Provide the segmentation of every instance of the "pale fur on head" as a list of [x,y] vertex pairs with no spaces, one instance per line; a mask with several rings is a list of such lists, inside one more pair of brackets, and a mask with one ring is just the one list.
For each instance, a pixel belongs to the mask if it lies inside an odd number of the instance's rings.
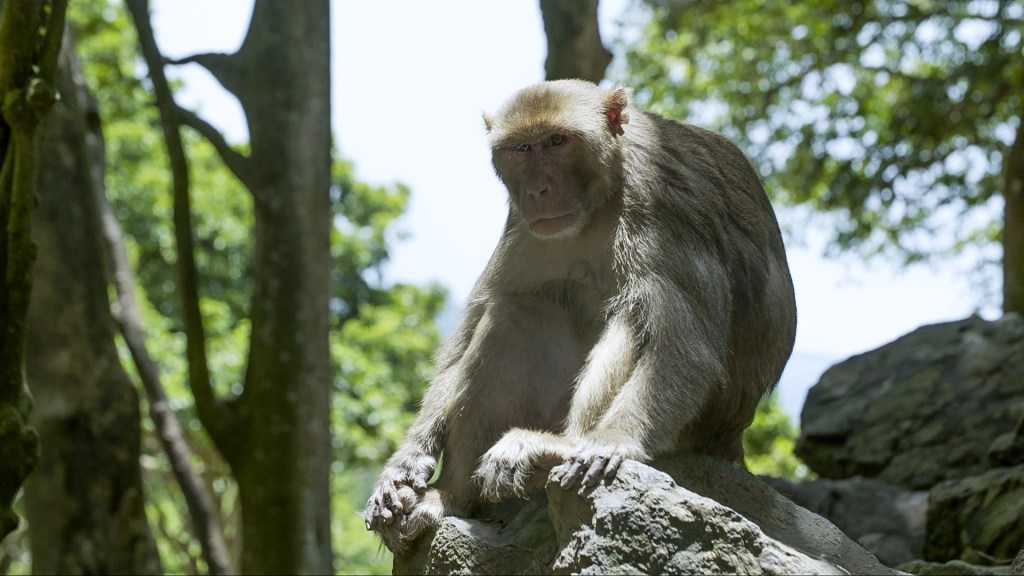
[[[493,115],[484,114],[483,118],[492,153],[521,144],[535,142],[551,134],[570,134],[581,139],[587,150],[586,158],[600,168],[588,172],[600,176],[601,180],[592,184],[605,200],[621,189],[622,146],[619,137],[629,120],[630,90],[623,87],[606,90],[589,81],[574,79],[543,82],[521,89],[508,98]],[[610,114],[617,118],[613,123]]]

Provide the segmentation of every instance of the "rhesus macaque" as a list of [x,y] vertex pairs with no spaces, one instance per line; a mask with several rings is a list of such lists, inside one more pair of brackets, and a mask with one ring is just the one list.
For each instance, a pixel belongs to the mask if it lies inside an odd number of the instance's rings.
[[[614,474],[625,458],[643,461],[682,451],[697,451],[739,463],[743,461],[741,437],[763,395],[775,385],[792,350],[796,321],[794,294],[778,223],[758,176],[738,148],[718,134],[632,108],[625,88],[607,91],[585,81],[565,80],[538,84],[515,93],[493,116],[485,116],[494,169],[509,193],[509,214],[502,238],[473,291],[460,326],[439,353],[438,370],[415,421],[397,452],[390,458],[366,506],[365,521],[391,550],[400,550],[446,515],[470,515],[480,503],[520,495],[560,464],[551,478],[563,487],[588,486]],[[444,463],[435,484],[427,486],[442,452]]]

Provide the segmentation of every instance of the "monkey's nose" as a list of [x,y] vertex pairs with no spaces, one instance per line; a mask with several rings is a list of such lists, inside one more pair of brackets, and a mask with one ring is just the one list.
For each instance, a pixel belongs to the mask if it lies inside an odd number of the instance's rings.
[[535,199],[540,197],[546,195],[548,191],[548,187],[543,187],[538,190],[534,189],[528,190],[528,196]]

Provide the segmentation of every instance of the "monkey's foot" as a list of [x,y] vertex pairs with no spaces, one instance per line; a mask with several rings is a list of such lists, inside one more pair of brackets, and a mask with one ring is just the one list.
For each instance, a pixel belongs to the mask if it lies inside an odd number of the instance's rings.
[[528,488],[537,481],[537,470],[546,471],[563,460],[571,447],[563,437],[551,434],[520,429],[512,429],[484,454],[473,478],[479,487],[482,498],[491,502],[498,502],[511,496],[523,496]]
[[553,468],[550,479],[565,489],[570,489],[578,483],[583,488],[590,488],[603,478],[612,478],[626,459],[646,461],[649,459],[643,449],[633,443],[603,437],[599,435],[588,435],[579,442],[574,451],[566,460],[564,465]]
[[407,512],[402,514],[389,524],[380,526],[374,529],[388,549],[395,553],[400,553],[406,550],[413,541],[428,530],[435,528],[446,514],[445,508],[440,493],[436,490],[431,489],[422,495],[416,494],[417,502],[409,507]]
[[400,460],[398,464],[390,464],[384,469],[373,490],[365,508],[364,516],[366,529],[378,531],[382,528],[390,525],[404,514],[410,511],[422,499],[422,495],[427,491],[427,482],[433,472],[436,460],[428,455],[422,454]]

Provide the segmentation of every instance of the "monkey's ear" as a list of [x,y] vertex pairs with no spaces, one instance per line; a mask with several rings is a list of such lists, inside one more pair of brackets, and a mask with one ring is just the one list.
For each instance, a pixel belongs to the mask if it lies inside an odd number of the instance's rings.
[[481,114],[484,124],[486,132],[489,133],[491,132],[493,125],[493,120],[491,116],[490,116],[485,112]]
[[607,95],[604,101],[605,112],[609,121],[609,125],[613,133],[620,136],[624,134],[623,126],[629,122],[629,116],[625,109],[628,104],[628,93],[626,89],[622,87],[618,87]]

